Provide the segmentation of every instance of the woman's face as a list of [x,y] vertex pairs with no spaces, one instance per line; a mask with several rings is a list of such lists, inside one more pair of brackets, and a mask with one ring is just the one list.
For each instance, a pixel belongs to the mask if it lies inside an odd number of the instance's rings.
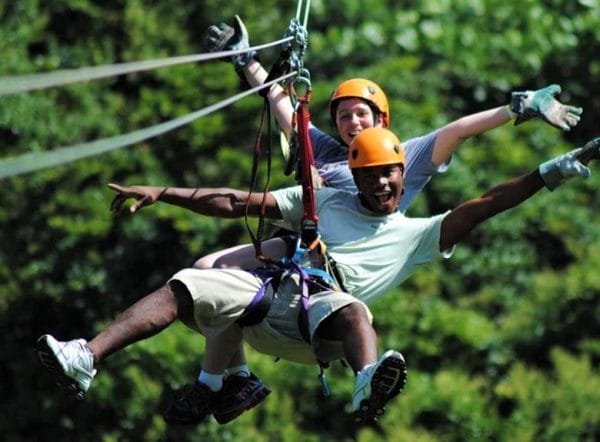
[[380,116],[376,118],[371,108],[367,102],[360,98],[349,98],[340,100],[336,112],[336,126],[340,137],[345,144],[349,145],[355,136],[363,130],[372,127],[381,127],[382,123]]

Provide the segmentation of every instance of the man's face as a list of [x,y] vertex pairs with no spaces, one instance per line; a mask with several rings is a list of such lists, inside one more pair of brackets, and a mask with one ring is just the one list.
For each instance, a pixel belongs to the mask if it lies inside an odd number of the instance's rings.
[[341,139],[348,146],[355,136],[363,130],[372,127],[379,127],[382,125],[381,118],[378,117],[376,120],[371,108],[365,100],[358,98],[349,98],[340,100],[336,112],[336,126]]
[[402,194],[403,186],[403,165],[399,164],[385,165],[352,169],[356,185],[359,190],[359,195],[362,203],[366,208],[375,213],[383,215],[390,214],[396,211]]

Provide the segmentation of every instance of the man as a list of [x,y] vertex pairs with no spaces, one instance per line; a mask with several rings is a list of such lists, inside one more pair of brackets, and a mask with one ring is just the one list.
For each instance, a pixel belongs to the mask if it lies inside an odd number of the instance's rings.
[[[573,176],[589,176],[588,161],[600,158],[600,138],[590,141],[584,149],[577,149],[544,163],[532,172],[495,187],[480,197],[467,201],[447,213],[428,218],[410,219],[397,210],[403,189],[404,152],[397,137],[385,128],[368,128],[357,135],[350,145],[348,159],[359,193],[322,187],[317,193],[321,233],[332,259],[336,262],[346,293],[335,289],[326,279],[310,279],[311,294],[307,308],[303,309],[302,279],[296,271],[275,275],[278,283],[265,285],[260,273],[234,269],[185,269],[175,274],[165,286],[138,301],[92,340],[58,341],[48,334],[39,338],[37,351],[40,360],[62,385],[82,395],[87,391],[96,372],[95,365],[119,349],[162,331],[178,318],[202,333],[207,341],[203,368],[210,373],[223,373],[243,339],[260,352],[304,363],[345,358],[357,375],[352,404],[356,421],[371,420],[382,413],[385,405],[402,390],[405,380],[405,360],[399,352],[390,349],[377,358],[377,338],[371,323],[371,313],[366,305],[406,279],[417,267],[449,251],[481,222],[528,199],[545,186],[551,191]],[[247,200],[252,214],[259,214],[263,196],[231,189],[188,189],[141,186],[123,187],[112,184],[111,188],[117,192],[113,207],[119,209],[129,197],[136,199],[132,212],[157,201],[169,203],[206,215],[224,217],[243,217]],[[303,213],[301,189],[295,187],[266,194],[266,213],[268,217],[299,224]],[[263,286],[273,295],[270,309],[258,324],[241,328],[236,324]],[[199,422],[210,414],[227,419],[220,395],[199,384],[196,392],[201,398],[195,411]],[[298,325],[298,315],[306,313],[308,343]],[[230,340],[223,346],[223,336]],[[213,348],[216,338],[220,348]]]

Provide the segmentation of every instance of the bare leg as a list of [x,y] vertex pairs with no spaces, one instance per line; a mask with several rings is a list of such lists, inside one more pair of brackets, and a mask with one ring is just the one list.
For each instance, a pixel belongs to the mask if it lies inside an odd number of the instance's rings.
[[111,354],[131,344],[157,334],[175,321],[178,317],[179,311],[191,307],[191,301],[188,294],[179,293],[175,294],[170,287],[166,285],[138,301],[122,313],[103,331],[87,343],[94,354],[95,360],[99,362]]
[[[241,245],[207,255],[197,260],[193,266],[200,269],[217,268],[239,268],[249,270],[259,267],[264,264],[256,258],[254,245]],[[262,251],[269,259],[277,260],[285,256],[287,249],[285,242],[279,238],[272,238],[262,243]]]
[[225,367],[226,368],[244,363],[244,358],[242,342],[242,333],[241,329],[238,325],[234,324],[217,336],[219,337],[211,338],[206,340],[205,353],[202,368],[205,372],[217,374],[223,373]]
[[243,345],[240,344],[237,349],[230,362],[228,365],[228,368],[233,367],[247,363],[246,362],[246,360]]
[[243,268],[243,265],[247,258],[250,251],[245,249],[251,249],[252,254],[251,258],[255,258],[253,254],[254,250],[253,246],[247,244],[232,247],[209,254],[202,257],[195,261],[193,265],[194,268],[202,269],[221,268]]
[[345,359],[355,372],[359,371],[368,364],[376,362],[378,354],[378,341],[376,333],[363,306],[357,303],[353,303],[348,305],[337,311],[319,325],[316,333],[320,338],[336,340],[342,340]]

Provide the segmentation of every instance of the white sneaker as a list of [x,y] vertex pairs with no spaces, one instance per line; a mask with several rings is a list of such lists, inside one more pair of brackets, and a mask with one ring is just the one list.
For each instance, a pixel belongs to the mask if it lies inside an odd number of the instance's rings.
[[78,399],[82,399],[89,388],[92,380],[97,372],[93,367],[94,363],[94,358],[92,353],[86,344],[85,340],[81,339],[64,342],[56,340],[52,335],[42,335],[37,342],[36,351],[38,358],[41,363],[56,379],[56,383],[61,387],[74,393]]
[[374,420],[384,414],[384,405],[401,392],[406,382],[407,374],[405,360],[401,353],[393,350],[387,350],[374,365],[362,371],[357,375],[355,388],[352,399],[352,410],[354,413],[354,420],[358,423]]

